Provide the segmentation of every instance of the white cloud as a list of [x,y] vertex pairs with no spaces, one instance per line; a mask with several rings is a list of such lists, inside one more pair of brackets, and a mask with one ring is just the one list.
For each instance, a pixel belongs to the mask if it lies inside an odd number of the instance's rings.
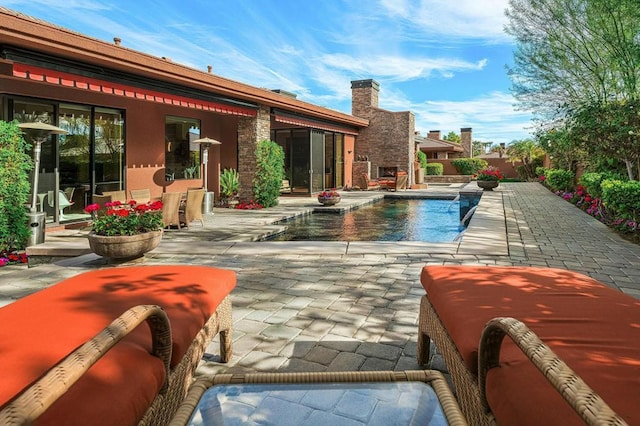
[[356,57],[344,53],[323,55],[321,59],[326,66],[341,70],[346,70],[355,75],[371,76],[373,75],[393,81],[404,81],[428,77],[437,72],[441,75],[447,77],[453,76],[454,71],[477,71],[485,67],[488,60],[484,59],[477,62],[472,62],[456,58],[417,58],[401,56],[383,55],[371,55]]
[[385,91],[385,97],[380,99],[380,106],[386,109],[395,110],[410,110],[416,115],[416,129],[424,135],[430,130],[441,130],[443,135],[451,131],[458,133],[462,127],[472,127],[474,140],[489,141],[496,143],[504,142],[508,143],[515,139],[522,139],[529,136],[526,129],[531,126],[531,117],[528,113],[516,110],[514,106],[515,100],[510,94],[499,92],[493,92],[480,97],[462,101],[431,100],[420,103],[412,102],[403,93],[395,91]]
[[405,20],[413,27],[414,31],[422,32],[423,36],[429,36],[436,34],[474,39],[485,39],[495,41],[509,41],[509,36],[504,33],[503,28],[507,21],[504,12],[508,4],[508,0],[422,0],[418,3],[405,0],[401,1],[395,0],[380,0],[380,4],[385,11],[395,17],[399,17]]

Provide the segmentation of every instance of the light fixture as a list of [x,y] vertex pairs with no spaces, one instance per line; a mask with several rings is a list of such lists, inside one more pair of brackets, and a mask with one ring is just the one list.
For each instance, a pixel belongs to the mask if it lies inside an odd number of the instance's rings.
[[33,183],[32,202],[30,210],[31,213],[36,213],[38,183],[39,177],[39,166],[40,162],[41,146],[47,139],[49,135],[58,134],[69,134],[66,130],[60,128],[46,123],[38,122],[32,122],[30,123],[19,123],[18,126],[31,136],[34,142],[34,167],[35,165]]
[[205,192],[207,192],[208,170],[208,151],[211,145],[220,145],[222,142],[206,137],[200,139],[194,140],[193,143],[201,144],[203,152],[202,158],[202,162],[204,165],[204,185]]

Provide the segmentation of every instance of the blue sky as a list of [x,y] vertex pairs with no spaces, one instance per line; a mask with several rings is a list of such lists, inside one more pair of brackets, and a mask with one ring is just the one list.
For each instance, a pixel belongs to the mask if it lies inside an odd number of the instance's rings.
[[530,114],[516,109],[505,67],[512,62],[513,41],[504,32],[506,0],[190,0],[186,1],[112,0],[0,0],[1,5],[101,40],[112,42],[114,36],[121,38],[123,46],[206,71],[207,65],[211,65],[215,74],[258,87],[286,90],[297,94],[299,99],[347,113],[351,112],[351,80],[372,78],[380,83],[379,107],[395,111],[411,110],[416,115],[416,129],[424,135],[430,130],[459,133],[461,127],[472,127],[474,140],[497,143],[530,137]]

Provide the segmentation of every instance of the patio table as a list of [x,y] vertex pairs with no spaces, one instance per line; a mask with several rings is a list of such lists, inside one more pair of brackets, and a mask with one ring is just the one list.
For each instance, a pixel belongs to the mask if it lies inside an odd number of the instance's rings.
[[463,425],[467,424],[442,374],[436,371],[421,370],[417,371],[404,371],[296,373],[219,374],[202,378],[195,382],[171,424],[175,426],[261,424],[329,424],[333,425],[370,424],[398,425],[413,424],[446,425]]

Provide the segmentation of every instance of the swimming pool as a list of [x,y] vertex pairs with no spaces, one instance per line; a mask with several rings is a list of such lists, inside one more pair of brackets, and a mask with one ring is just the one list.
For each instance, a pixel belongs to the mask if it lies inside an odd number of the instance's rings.
[[411,241],[434,242],[452,242],[466,228],[460,224],[460,210],[459,201],[436,199],[386,199],[380,202],[341,214],[329,213],[316,213],[280,223],[286,225],[286,232],[269,239],[271,241]]

